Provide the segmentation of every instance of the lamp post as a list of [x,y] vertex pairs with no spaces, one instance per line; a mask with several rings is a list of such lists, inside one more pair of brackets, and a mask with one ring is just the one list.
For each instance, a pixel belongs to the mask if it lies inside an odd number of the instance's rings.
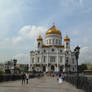
[[27,67],[27,73],[29,69],[29,67],[28,63],[26,67]]
[[15,69],[17,61],[16,59],[13,59],[14,65],[14,75],[15,73]]
[[7,69],[8,71],[6,72],[10,73],[10,63],[12,62],[8,61],[7,64]]
[[67,70],[66,73],[67,71],[67,77],[70,77],[68,76],[70,72],[70,64],[66,63],[65,66]]
[[74,51],[77,63],[77,89],[78,87],[78,81],[79,75],[78,66],[78,62],[80,50],[80,47],[78,46],[76,47],[75,47]]
[[9,66],[7,67],[9,71],[10,67],[10,61],[8,61],[7,65]]

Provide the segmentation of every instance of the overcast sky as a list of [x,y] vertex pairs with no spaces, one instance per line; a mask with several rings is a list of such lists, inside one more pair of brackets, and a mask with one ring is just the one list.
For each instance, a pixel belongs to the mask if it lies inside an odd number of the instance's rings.
[[18,63],[29,63],[29,53],[31,50],[35,50],[36,46],[36,39],[39,34],[42,34],[44,38],[45,37],[45,33],[47,30],[47,29],[51,27],[54,21],[56,27],[62,32],[63,40],[67,32],[71,40],[71,47],[72,51],[78,44],[81,48],[80,54],[80,58],[79,62],[82,63],[84,62],[89,63],[89,62],[92,63],[92,20],[92,0],[0,0],[0,62],[4,62],[12,58],[18,58]]

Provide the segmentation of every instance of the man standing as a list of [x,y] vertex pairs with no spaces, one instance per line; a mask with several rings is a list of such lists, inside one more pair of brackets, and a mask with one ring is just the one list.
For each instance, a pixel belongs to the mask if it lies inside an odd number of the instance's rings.
[[26,76],[26,83],[28,84],[29,77],[29,73],[27,71]]

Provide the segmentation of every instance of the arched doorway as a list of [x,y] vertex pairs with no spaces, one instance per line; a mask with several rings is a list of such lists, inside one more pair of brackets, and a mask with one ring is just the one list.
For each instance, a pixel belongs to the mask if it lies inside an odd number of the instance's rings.
[[46,66],[43,66],[43,72],[46,72]]
[[59,69],[60,72],[63,72],[63,66],[60,66]]
[[54,71],[55,69],[54,65],[51,65],[51,71]]

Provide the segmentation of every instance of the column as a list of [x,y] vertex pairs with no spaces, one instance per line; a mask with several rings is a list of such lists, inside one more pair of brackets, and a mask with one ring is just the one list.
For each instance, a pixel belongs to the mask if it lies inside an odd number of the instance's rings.
[[48,72],[48,63],[49,59],[48,54],[48,50],[47,53],[47,63],[45,64],[47,64],[46,68],[46,72]]
[[57,50],[57,73],[59,70],[59,65],[58,67],[59,62],[58,64],[59,59],[58,52]]
[[41,72],[42,71],[42,67],[43,61],[43,53],[41,56],[40,68]]
[[63,72],[67,71],[66,70],[65,67],[66,59],[65,55],[63,55],[63,63],[64,67]]

